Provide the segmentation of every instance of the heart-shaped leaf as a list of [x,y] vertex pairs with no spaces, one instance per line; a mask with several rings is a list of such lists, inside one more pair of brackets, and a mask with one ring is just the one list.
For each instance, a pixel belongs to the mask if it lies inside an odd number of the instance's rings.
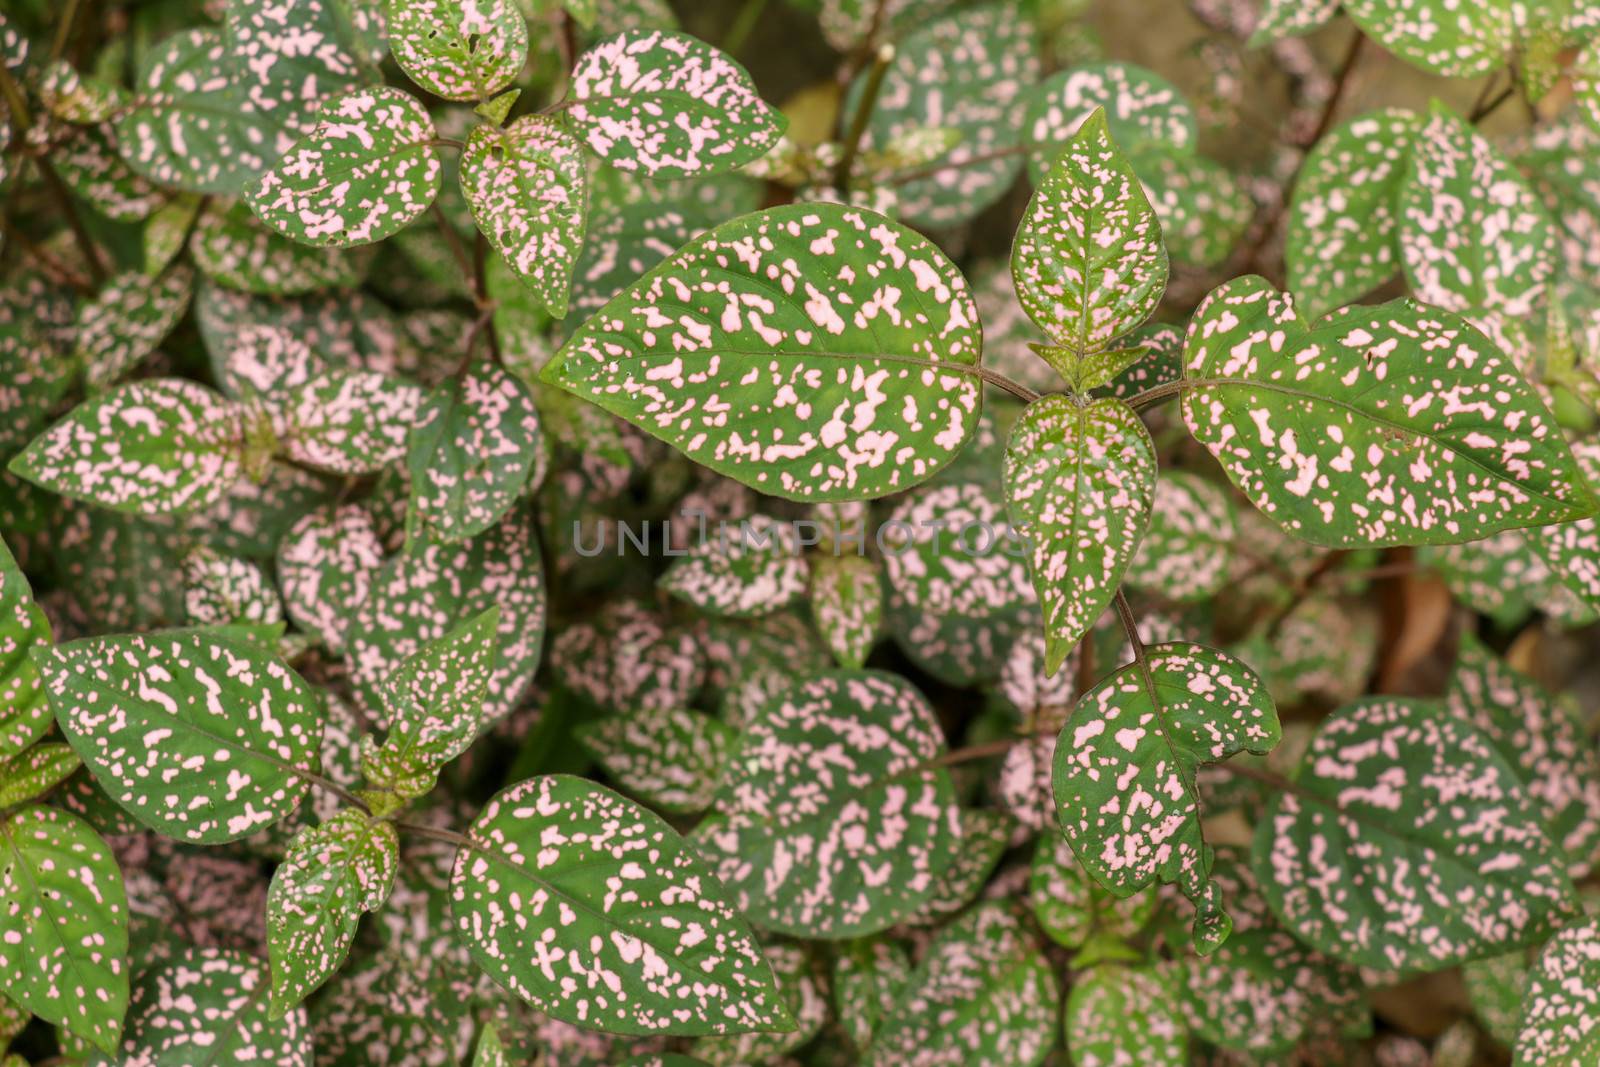
[[10,472],[54,492],[118,511],[150,515],[198,511],[218,503],[243,476],[243,420],[240,408],[203,386],[188,379],[139,380],[80,404],[36,439],[8,464]]
[[1383,109],[1360,116],[1333,129],[1312,147],[1296,179],[1289,213],[1286,247],[1289,287],[1313,319],[1351,302],[1388,281],[1399,267],[1399,195],[1410,176],[1410,153],[1427,120],[1413,112],[1400,109]]
[[791,499],[840,500],[879,497],[925,480],[951,461],[976,427],[981,396],[975,369],[982,336],[966,281],[932,242],[881,216],[836,204],[799,204],[753,213],[725,223],[679,250],[581,326],[540,376],[653,433],[704,465],[766,493]]
[[1408,172],[1398,200],[1400,246],[1408,280],[1418,299],[1459,313],[1490,309],[1512,317],[1529,316],[1556,269],[1554,230],[1538,197],[1513,166],[1484,136],[1442,105],[1436,104],[1425,126],[1414,135]]
[[1155,310],[1165,289],[1168,263],[1159,224],[1134,173],[1111,140],[1104,110],[1095,110],[1066,145],[1030,201],[1012,247],[1012,270],[1018,299],[1034,322],[1076,358],[1056,368],[1080,392],[1105,384],[1116,372],[1087,380],[1081,373],[1083,358],[1108,348],[1113,339],[1139,325]]
[[7,996],[35,1015],[56,1023],[108,1053],[115,1049],[129,997],[128,906],[121,871],[108,846],[82,819],[55,808],[32,806],[0,817],[0,980]]
[[306,244],[346,247],[380,241],[410,224],[432,204],[441,184],[442,164],[433,145],[435,130],[427,112],[416,99],[398,89],[355,89],[326,101],[316,115],[316,125],[243,194],[258,218],[273,231]]
[[1003,1064],[1036,1067],[1055,1046],[1060,994],[1055,975],[1045,956],[1003,904],[988,901],[967,911],[936,934],[917,969],[902,987],[902,993],[879,1026],[864,1060],[868,1067],[894,1067],[907,1063],[954,1064]]
[[712,815],[697,829],[696,840],[742,912],[760,927],[817,938],[844,938],[880,931],[916,912],[935,890],[937,878],[948,864],[958,827],[954,788],[947,770],[928,765],[943,751],[943,736],[932,709],[918,692],[898,676],[872,671],[838,671],[816,674],[772,698],[745,725],[740,748],[730,762]]
[[1394,698],[1373,698],[1345,707],[1323,722],[1303,759],[1291,791],[1272,794],[1258,821],[1251,865],[1274,913],[1297,938],[1329,955],[1356,965],[1391,970],[1435,970],[1539,942],[1575,907],[1565,859],[1543,830],[1541,811],[1487,737],[1432,705]]
[[267,897],[267,944],[271,965],[270,1015],[279,1019],[328,979],[343,963],[354,938],[361,913],[378,910],[389,895],[399,862],[398,836],[393,823],[373,820],[361,812],[343,811],[323,823],[299,832],[273,875]]
[[478,228],[555,319],[566,316],[573,271],[583,242],[587,210],[586,165],[580,143],[556,121],[543,115],[524,116],[505,129],[480,124],[470,135],[460,163],[460,185]]
[[62,732],[109,796],[152,830],[192,843],[217,844],[253,834],[295,810],[307,789],[307,777],[320,765],[322,698],[290,669],[261,648],[217,631],[193,630],[85,639],[38,651],[35,657]]
[[1148,523],[1157,476],[1154,444],[1139,417],[1121,401],[1103,398],[1085,404],[1068,396],[1050,395],[1032,403],[1015,424],[1006,452],[1005,474],[1008,511],[1018,532],[1028,539],[1030,566],[1043,613],[1047,642],[1046,673],[1053,676],[1073,646],[1110,604]]
[[511,83],[522,71],[528,56],[528,26],[518,5],[511,0],[387,0],[389,46],[397,63],[413,81],[428,91],[450,100],[486,100]]
[[1192,319],[1187,343],[1183,416],[1190,430],[1217,458],[1236,486],[1277,525],[1305,541],[1338,548],[1468,542],[1511,527],[1547,524],[1590,515],[1596,507],[1563,438],[1520,372],[1473,327],[1454,315],[1401,300],[1373,307],[1351,307],[1308,326],[1298,315],[1293,300],[1254,276],[1236,279],[1213,291]]
[[1218,947],[1227,936],[1232,922],[1222,908],[1220,887],[1209,880],[1210,850],[1204,840],[1196,775],[1200,764],[1219,762],[1242,751],[1265,755],[1278,743],[1282,734],[1273,700],[1252,670],[1227,654],[1195,644],[1171,643],[1151,647],[1140,662],[1126,666],[1094,687],[1075,707],[1056,744],[1052,780],[1059,824],[1083,867],[1118,897],[1128,897],[1157,881],[1174,884],[1196,905],[1193,938],[1202,955]]
[[600,158],[615,168],[655,178],[682,177],[730,170],[763,156],[777,141],[787,125],[783,115],[763,102],[744,68],[726,54],[686,34],[648,30],[629,30],[599,43],[579,57],[572,73],[566,112],[582,141]]
[[451,873],[451,909],[457,930],[481,968],[539,1010],[559,1019],[616,1034],[707,1034],[793,1027],[770,968],[742,920],[722,896],[718,883],[689,845],[658,816],[595,784],[567,775],[548,775],[513,785],[492,799],[472,824]]

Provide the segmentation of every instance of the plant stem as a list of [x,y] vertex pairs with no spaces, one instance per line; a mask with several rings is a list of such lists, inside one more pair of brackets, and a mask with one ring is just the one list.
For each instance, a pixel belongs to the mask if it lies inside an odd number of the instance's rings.
[[370,810],[364,801],[342,786],[319,774],[299,769],[292,769],[293,773],[305,781],[336,796],[345,803],[366,813],[370,814]]
[[996,386],[1027,403],[1031,403],[1039,398],[1040,394],[1000,373],[980,366],[971,368],[981,380]]
[[877,50],[873,66],[844,141],[844,149],[834,176],[834,185],[842,196],[848,191],[850,178],[865,134],[888,68],[894,57],[894,47],[886,44]]
[[941,163],[937,162],[917,169],[899,174],[890,180],[889,184],[900,185],[942,174],[948,171],[961,169],[1023,154],[1026,150],[1025,145],[1017,144],[991,150],[961,159]]
[[1516,93],[1516,86],[1514,82],[1506,86],[1502,92],[1486,103],[1480,103],[1468,117],[1468,123],[1475,124],[1487,118]]
[[[97,248],[84,226],[68,191],[48,159],[40,155],[35,160],[42,177],[56,199],[82,253],[93,282],[102,282],[106,276]],[[0,94],[10,110],[19,136],[24,138],[32,126],[31,115],[24,96],[4,63],[0,63]]]
[[758,23],[767,5],[767,0],[745,0],[734,20],[721,46],[721,50],[731,55],[736,54],[746,42],[750,34]]
[[1269,770],[1248,764],[1228,761],[1208,765],[1237,777],[1245,778],[1259,782],[1283,793],[1288,793],[1323,806],[1338,808],[1336,804],[1305,789],[1289,779]]
[[925,769],[946,767],[988,758],[1004,754],[1017,744],[1030,739],[1027,735],[1017,737],[994,740],[949,751],[924,765]]
[[66,7],[57,25],[56,32],[50,51],[50,57],[52,61],[60,59],[65,53],[80,5],[80,0],[67,0]]
[[459,848],[475,848],[475,844],[468,836],[452,831],[402,820],[395,820],[394,825],[399,829],[413,833],[419,836],[453,845]]
[[473,262],[443,211],[436,201],[429,209],[435,218],[445,242],[469,286],[474,288],[475,302],[482,304],[482,294],[475,289],[476,272]]
[[1180,394],[1190,383],[1186,380],[1180,380],[1175,382],[1165,383],[1140,392],[1128,400],[1128,405],[1136,411],[1138,411]]

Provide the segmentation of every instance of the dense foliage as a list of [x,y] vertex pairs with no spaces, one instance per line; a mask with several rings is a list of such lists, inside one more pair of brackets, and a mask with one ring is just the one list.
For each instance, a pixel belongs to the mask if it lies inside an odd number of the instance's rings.
[[0,21],[0,1036],[4,1067],[38,1064],[599,1065],[1556,1065],[1600,1063],[1600,758],[1595,673],[1600,597],[1600,12],[1596,0],[989,0],[269,0],[10,0]]

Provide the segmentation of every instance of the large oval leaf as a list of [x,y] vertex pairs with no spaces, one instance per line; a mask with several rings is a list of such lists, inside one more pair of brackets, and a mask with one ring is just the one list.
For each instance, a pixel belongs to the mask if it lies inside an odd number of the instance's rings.
[[129,996],[128,907],[121,871],[108,846],[84,821],[62,810],[38,806],[21,809],[0,819],[0,982],[7,996],[34,1014],[62,1026],[107,1052],[115,1048]]
[[398,65],[421,87],[449,100],[486,100],[511,83],[521,72],[528,58],[528,28],[521,9],[513,0],[387,0],[389,46]]
[[915,913],[936,889],[959,832],[954,787],[947,771],[927,765],[943,750],[943,736],[932,709],[918,692],[898,676],[874,671],[819,673],[770,700],[746,725],[740,748],[730,760],[712,815],[697,831],[697,840],[745,915],[762,927],[812,938],[844,938],[882,930]]
[[451,873],[451,909],[458,930],[480,968],[553,1018],[616,1033],[712,1034],[793,1027],[769,966],[737,912],[722,898],[716,879],[685,841],[656,815],[595,784],[567,775],[548,775],[514,785],[491,799],[471,826]]
[[426,110],[412,96],[393,88],[351,90],[324,103],[317,115],[317,124],[275,166],[245,190],[245,197],[258,218],[272,230],[302,243],[343,247],[377,242],[405,227],[430,207],[440,187],[443,166],[433,145],[435,130]]
[[596,45],[579,58],[572,73],[567,112],[587,146],[613,167],[655,178],[680,177],[729,170],[761,157],[777,142],[787,124],[782,115],[762,101],[745,69],[724,53],[686,34],[631,29]]
[[1218,947],[1232,926],[1222,907],[1220,887],[1209,880],[1210,850],[1204,839],[1196,774],[1200,764],[1218,762],[1242,751],[1265,755],[1281,740],[1281,729],[1271,695],[1247,666],[1222,652],[1194,644],[1172,643],[1148,649],[1149,676],[1140,662],[1124,667],[1091,690],[1074,709],[1057,740],[1052,780],[1060,826],[1083,866],[1117,896],[1127,897],[1158,880],[1175,884],[1197,906],[1193,938],[1202,954]]
[[1050,395],[1031,404],[1016,423],[1006,450],[1005,476],[1008,511],[1018,532],[1027,538],[1034,584],[1043,610],[1047,643],[1046,674],[1054,674],[1075,644],[1110,604],[1148,523],[1156,481],[1155,446],[1139,417],[1122,401],[1107,398],[1085,403],[1067,396]]
[[314,773],[320,762],[322,699],[293,671],[258,646],[211,631],[197,630],[83,639],[40,651],[36,656],[60,728],[108,795],[151,829],[192,843],[217,844],[253,834],[295,810],[307,789],[306,774]]
[[803,204],[756,212],[725,223],[687,245],[625,291],[582,326],[542,374],[544,380],[574,392],[683,450],[691,458],[763,492],[792,499],[839,500],[879,497],[925,480],[951,461],[977,426],[981,390],[975,373],[982,337],[970,293],[960,273],[930,241],[880,215],[835,204]]
[[1560,432],[1518,369],[1472,326],[1454,315],[1401,300],[1373,307],[1352,307],[1309,325],[1296,312],[1293,299],[1253,276],[1233,280],[1214,291],[1198,309],[1188,331],[1183,416],[1191,431],[1221,463],[1231,479],[1274,523],[1303,540],[1334,548],[1469,542],[1507,528],[1546,524],[1590,515],[1596,507]]
[[1485,736],[1427,703],[1377,697],[1345,707],[1325,720],[1303,759],[1291,791],[1273,794],[1257,823],[1251,866],[1275,914],[1296,937],[1331,956],[1357,965],[1392,970],[1435,970],[1539,942],[1575,907],[1563,857],[1545,833],[1539,808]]

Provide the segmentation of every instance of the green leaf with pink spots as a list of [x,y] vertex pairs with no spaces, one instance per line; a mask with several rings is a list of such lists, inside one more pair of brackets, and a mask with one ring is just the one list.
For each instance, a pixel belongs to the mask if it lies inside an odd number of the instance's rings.
[[33,650],[50,646],[53,639],[49,620],[33,598],[28,582],[4,541],[0,539],[0,756],[9,757],[21,753],[47,733],[53,720],[37,668],[30,657]]
[[8,809],[42,796],[70,777],[81,765],[81,761],[68,745],[54,742],[36,744],[25,751],[0,762],[0,809]]
[[948,771],[928,765],[944,751],[943,735],[932,708],[917,690],[898,676],[878,671],[831,671],[799,681],[766,702],[745,724],[740,747],[730,761],[712,815],[696,829],[696,841],[743,914],[765,929],[814,938],[840,939],[878,932],[917,913],[937,889],[959,833],[959,810]]
[[579,57],[573,69],[565,113],[577,134],[590,150],[611,166],[649,178],[673,178],[729,171],[761,157],[778,141],[787,124],[782,114],[763,101],[743,66],[722,52],[687,34],[654,30],[628,30],[595,45]]
[[168,335],[189,306],[195,274],[188,266],[179,266],[154,279],[139,271],[126,271],[111,279],[96,297],[80,309],[76,325],[76,357],[83,365],[86,384],[92,389],[103,389],[122,378],[153,352]]
[[397,63],[417,85],[447,100],[487,100],[513,82],[522,71],[528,55],[528,25],[516,0],[387,0],[389,46]]
[[1043,614],[1047,642],[1046,673],[1053,675],[1077,642],[1111,602],[1148,524],[1157,477],[1155,447],[1140,418],[1123,401],[1106,398],[1084,403],[1064,395],[1050,395],[1032,403],[1016,423],[1006,449],[1005,474],[1008,511],[1016,531],[1028,539],[1028,558]]
[[659,577],[657,587],[711,615],[734,618],[761,616],[783,608],[806,594],[809,572],[793,523],[756,513],[691,546]]
[[1198,137],[1198,123],[1193,110],[1178,88],[1155,72],[1122,61],[1089,64],[1053,75],[1031,92],[1024,127],[1029,146],[1029,174],[1037,183],[1045,180],[1062,148],[1080,133],[1085,120],[1096,110],[1105,111],[1110,135],[1121,148],[1150,143],[1164,145],[1182,153],[1192,153]]
[[218,844],[254,834],[294,811],[307,791],[307,777],[318,769],[323,725],[322,697],[287,666],[259,646],[214,630],[177,630],[151,634],[89,638],[42,650],[35,654],[59,726],[106,794],[149,828],[191,844]]
[[687,709],[644,706],[627,710],[575,727],[574,735],[622,789],[649,804],[654,809],[673,814],[688,814],[705,810],[710,805],[731,754],[738,744],[738,731],[712,715]]
[[1477,540],[1504,529],[1548,524],[1588,516],[1596,507],[1561,432],[1518,369],[1465,319],[1406,300],[1346,309],[1311,324],[1300,317],[1293,299],[1254,275],[1233,280],[1213,291],[1196,312],[1187,339],[1183,417],[1193,435],[1215,455],[1234,484],[1269,518],[1286,531],[1313,544],[1341,548],[1454,543]]
[[1155,489],[1151,522],[1125,575],[1130,585],[1182,604],[1203,601],[1219,593],[1231,580],[1237,529],[1233,503],[1226,488],[1191,471],[1173,470],[1162,472]]
[[136,381],[81,403],[37,438],[8,464],[10,472],[50,491],[117,511],[153,515],[201,511],[221,501],[244,475],[244,409],[198,383],[184,379],[165,378]]
[[555,319],[566,316],[573,271],[583,244],[587,212],[587,165],[581,145],[559,122],[543,115],[523,116],[504,129],[480,124],[471,132],[460,162],[460,184],[478,228],[524,284]]
[[1531,970],[1515,1041],[1513,1067],[1553,1067],[1590,1062],[1600,1053],[1600,920],[1592,919],[1564,928],[1544,946]]
[[495,795],[467,830],[468,842],[458,849],[450,879],[450,899],[456,930],[480,968],[537,1009],[554,1018],[609,1033],[703,1035],[794,1028],[769,964],[705,862],[660,817],[596,784],[566,775],[547,775],[518,783]]
[[1251,866],[1274,914],[1298,939],[1330,956],[1360,966],[1391,970],[1436,970],[1539,943],[1577,909],[1565,858],[1546,832],[1540,806],[1487,737],[1467,723],[1424,701],[1373,697],[1342,708],[1322,723],[1287,791],[1273,793],[1257,822]]
[[1038,350],[1079,393],[1102,386],[1125,367],[1103,361],[1115,338],[1140,325],[1156,308],[1165,289],[1169,265],[1159,223],[1136,176],[1112,140],[1104,110],[1096,109],[1062,150],[1029,203],[1014,241],[1011,264],[1017,296],[1026,313],[1065,351],[1052,360],[1053,349]]
[[1189,1062],[1187,1031],[1179,1011],[1175,992],[1163,974],[1150,965],[1128,966],[1107,963],[1093,968],[1072,984],[1065,1007],[1064,1028],[1073,1063],[1081,1067],[1119,1067],[1123,1064],[1138,1064],[1142,1067],[1180,1067]]
[[286,856],[274,872],[267,896],[267,944],[271,968],[270,1016],[279,1020],[338,970],[346,958],[362,913],[378,910],[389,896],[399,863],[398,835],[392,822],[374,820],[363,812],[343,811],[320,824],[301,831],[290,844]]
[[286,457],[302,465],[335,474],[356,475],[375,473],[406,456],[410,434],[425,395],[418,386],[376,372],[334,367],[315,376],[302,385],[286,389],[268,398],[281,450]]
[[863,666],[883,628],[884,598],[882,567],[876,560],[856,555],[822,555],[811,558],[809,599],[814,627],[826,643],[841,667],[856,669]]
[[845,500],[878,497],[920,483],[948,464],[976,429],[981,395],[976,370],[982,334],[967,283],[943,253],[928,240],[883,216],[835,203],[788,205],[735,218],[689,243],[601,309],[577,331],[542,373],[543,380],[573,392],[677,447],[692,459],[765,493],[798,500]]
[[1202,764],[1219,762],[1241,752],[1265,754],[1282,738],[1276,708],[1264,685],[1249,667],[1225,653],[1199,645],[1177,642],[1147,649],[1148,676],[1140,663],[1127,665],[1094,687],[1074,708],[1056,743],[1052,781],[1060,827],[1084,868],[1116,896],[1127,898],[1156,882],[1175,884],[1197,907],[1192,937],[1202,955],[1219,947],[1232,928],[1217,884],[1209,879],[1212,851],[1203,836],[1197,770]]
[[436,134],[428,113],[415,98],[395,88],[358,88],[323,102],[314,127],[262,176],[246,188],[243,194],[258,218],[272,231],[306,244],[343,247],[377,242],[403,229],[429,208],[439,190],[443,167],[433,144]]
[[0,818],[0,985],[6,996],[42,1019],[58,1024],[108,1053],[116,1048],[129,998],[128,907],[121,871],[108,845],[80,818],[55,808],[30,806]]
[[1469,5],[1448,0],[1345,0],[1345,11],[1364,33],[1401,58],[1429,72],[1448,77],[1463,78],[1486,74],[1502,66],[1517,36],[1513,0],[1477,0]]

